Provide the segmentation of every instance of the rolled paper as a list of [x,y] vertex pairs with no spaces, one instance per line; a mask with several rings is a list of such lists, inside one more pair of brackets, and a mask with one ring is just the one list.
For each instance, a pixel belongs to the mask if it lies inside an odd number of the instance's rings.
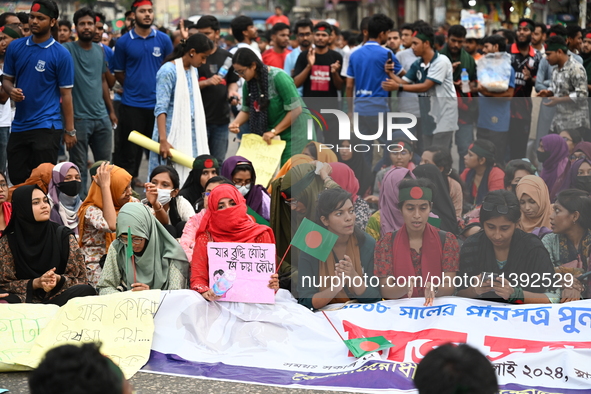
[[[158,154],[160,153],[160,144],[153,140],[136,131],[132,131],[129,135],[128,140],[133,143]],[[194,158],[191,157],[174,149],[170,149],[171,155],[172,155],[171,160],[176,163],[192,169],[193,167]]]

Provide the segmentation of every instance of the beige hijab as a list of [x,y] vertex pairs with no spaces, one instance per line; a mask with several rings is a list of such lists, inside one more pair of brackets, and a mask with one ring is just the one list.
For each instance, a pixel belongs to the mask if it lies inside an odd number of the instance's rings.
[[542,178],[532,175],[528,175],[521,179],[516,188],[517,197],[521,200],[523,194],[527,194],[529,196],[539,205],[540,209],[537,216],[534,218],[529,218],[522,214],[519,224],[518,223],[519,228],[528,233],[531,233],[536,227],[545,227],[550,228],[551,203],[550,202],[549,192],[546,184]]

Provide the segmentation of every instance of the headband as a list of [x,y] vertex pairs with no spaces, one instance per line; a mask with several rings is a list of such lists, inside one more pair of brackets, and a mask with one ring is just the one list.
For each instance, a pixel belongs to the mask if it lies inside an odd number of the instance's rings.
[[[406,141],[396,141],[398,142],[394,142],[394,144],[399,145],[404,149],[408,150],[411,153],[413,153],[413,148],[412,144]],[[398,152],[397,150],[396,152]]]
[[410,200],[426,200],[430,202],[432,201],[432,189],[425,187],[414,186],[416,187],[401,189],[399,192],[399,202],[402,202]]
[[95,18],[95,23],[102,22],[103,24],[105,23],[105,19],[98,15],[96,15]]
[[524,22],[519,23],[519,27],[527,27],[530,31],[534,31],[535,30],[534,25],[526,21],[522,21]]
[[213,168],[217,169],[219,168],[219,164],[216,158],[203,158],[199,159],[195,159],[193,163],[193,169],[195,170],[204,169],[208,169]]
[[430,38],[426,35],[417,31],[414,31],[412,35],[412,37],[415,37],[421,40],[422,41],[427,41],[433,44],[433,39]]
[[147,5],[152,6],[152,1],[148,0],[137,0],[133,3],[131,8],[132,12],[134,12],[141,6]]
[[564,51],[562,52],[566,53],[568,50],[567,46],[565,44],[557,43],[552,43],[547,45],[546,51],[551,51],[551,52],[559,50],[559,49]]
[[320,26],[316,27],[316,25],[313,30],[314,33],[319,32],[325,32],[329,35],[333,34],[332,33],[332,28],[327,26]]
[[469,146],[469,150],[470,150],[477,155],[488,159],[494,159],[494,154],[491,152],[481,147],[476,145],[474,143]]
[[58,15],[56,10],[50,10],[46,5],[39,2],[33,2],[31,9],[31,12],[38,12],[43,14],[53,19],[57,19]]
[[1,32],[14,39],[22,38],[21,37],[21,35],[17,32],[11,28],[7,26],[2,26],[4,27],[0,27],[0,32]]
[[589,39],[591,39],[591,32],[587,33],[586,33],[584,37],[584,38]]

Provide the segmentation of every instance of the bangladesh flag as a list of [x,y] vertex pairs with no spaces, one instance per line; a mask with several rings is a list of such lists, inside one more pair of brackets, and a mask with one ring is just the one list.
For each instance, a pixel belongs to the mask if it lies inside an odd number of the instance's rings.
[[264,225],[270,227],[270,223],[255,211],[251,208],[247,206],[247,214],[252,217],[254,221],[258,224]]
[[337,235],[311,221],[306,218],[304,218],[290,244],[322,261],[326,261],[338,238]]
[[384,350],[395,346],[383,336],[375,336],[377,337],[361,338],[356,338],[343,341],[352,353],[354,357],[359,358],[371,353],[382,350]]

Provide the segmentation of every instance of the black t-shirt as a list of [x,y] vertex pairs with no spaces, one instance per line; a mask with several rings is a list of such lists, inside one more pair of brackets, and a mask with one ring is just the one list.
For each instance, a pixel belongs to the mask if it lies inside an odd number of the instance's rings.
[[[239,79],[231,67],[223,81],[219,84],[215,86],[209,86],[201,89],[201,93],[203,100],[204,109],[206,116],[206,124],[222,125],[229,124],[230,120],[229,106],[227,94],[227,85],[231,83],[236,83]],[[231,53],[221,48],[217,48],[215,52],[207,58],[206,64],[198,68],[199,78],[199,82],[208,79],[217,74],[219,70],[223,65],[227,57],[232,57]]]
[[[330,66],[338,60],[342,68],[343,58],[338,52],[329,49],[327,53],[321,55],[316,53],[315,58],[315,63],[311,70],[309,75],[303,85],[303,89],[304,97],[338,97],[337,89],[334,84],[330,70]],[[294,70],[294,76],[299,75],[305,69],[308,64],[308,51],[303,51],[298,57]]]

